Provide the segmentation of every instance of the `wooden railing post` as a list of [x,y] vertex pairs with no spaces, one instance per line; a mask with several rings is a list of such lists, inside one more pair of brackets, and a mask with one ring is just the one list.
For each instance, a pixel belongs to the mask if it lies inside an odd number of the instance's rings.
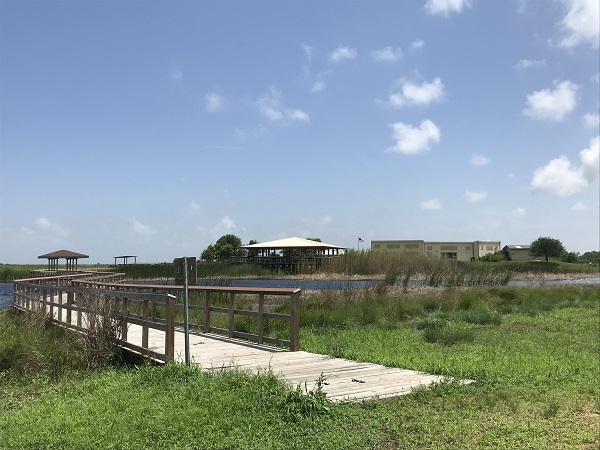
[[[67,292],[67,305],[70,307],[74,302],[74,296],[73,292]],[[71,324],[72,313],[72,309],[68,308],[66,314],[66,323]]]
[[170,294],[167,294],[166,322],[165,347],[165,363],[174,362],[174,355],[175,326],[176,304],[176,297]]
[[57,292],[57,300],[58,316],[58,320],[62,322],[63,313],[62,302],[62,291],[59,289]]
[[125,343],[127,341],[127,337],[128,323],[127,319],[128,315],[128,299],[129,298],[125,297],[122,300],[122,308],[121,312],[122,318],[122,339]]
[[210,292],[204,291],[203,290],[204,298],[204,310],[203,331],[205,333],[209,333],[210,329]]
[[300,292],[296,292],[291,294],[290,301],[291,302],[290,309],[290,351],[299,351],[300,349],[299,335],[300,317]]
[[[53,302],[50,302],[49,309],[49,314],[51,319],[54,319],[54,306]],[[43,289],[42,292],[42,298],[44,302],[47,302],[48,300],[48,294],[47,289]]]
[[[149,335],[147,323],[146,325],[146,322],[142,327],[142,348],[147,349],[148,349],[148,333]],[[142,319],[145,321],[149,320],[149,302],[146,298],[143,301],[142,315]]]
[[83,294],[79,290],[77,294],[75,294],[75,298],[74,303],[76,303],[78,308],[76,314],[77,327],[81,328],[82,326],[82,312],[81,308],[82,306]]
[[232,291],[229,295],[229,337],[232,338],[234,337],[235,321],[234,311],[235,309],[235,295]]
[[259,295],[258,312],[258,343],[261,344],[263,343],[264,323],[264,316],[263,318],[264,310],[264,293],[260,293]]

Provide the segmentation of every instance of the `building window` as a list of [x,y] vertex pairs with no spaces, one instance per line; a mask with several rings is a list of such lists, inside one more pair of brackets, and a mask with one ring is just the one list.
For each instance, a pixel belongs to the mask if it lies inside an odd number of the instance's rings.
[[487,245],[486,248],[486,250],[491,251],[489,250],[493,251],[494,250],[494,246],[491,245]]
[[408,249],[418,249],[418,244],[405,244],[405,248]]
[[442,251],[457,251],[457,247],[455,244],[454,246],[450,245],[443,245],[440,247]]

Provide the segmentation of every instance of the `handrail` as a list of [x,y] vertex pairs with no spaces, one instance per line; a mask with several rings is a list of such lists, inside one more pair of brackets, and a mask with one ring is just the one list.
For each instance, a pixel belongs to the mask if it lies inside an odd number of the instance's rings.
[[[14,281],[13,306],[18,309],[30,310],[37,306],[43,306],[53,322],[85,332],[86,315],[91,313],[84,304],[84,296],[93,293],[98,299],[101,295],[110,299],[118,310],[111,311],[111,317],[123,324],[123,335],[119,341],[122,346],[159,360],[169,362],[174,360],[174,327],[184,327],[183,323],[177,320],[177,312],[183,310],[183,304],[177,302],[184,290],[184,286],[113,283],[99,280],[117,277],[123,274],[108,274],[88,273],[23,279]],[[201,300],[188,306],[191,311],[197,311],[195,322],[189,325],[196,332],[221,334],[227,337],[254,341],[259,344],[273,344],[287,347],[292,351],[299,351],[299,315],[301,290],[293,288],[255,288],[208,286],[190,286],[189,291]],[[266,320],[276,320],[289,322],[289,340],[266,335]],[[149,328],[166,332],[164,353],[157,353],[148,347]],[[289,314],[275,313],[267,308],[267,300],[272,296],[283,296],[289,299]],[[236,319],[239,315],[255,318],[257,333],[236,330]],[[142,326],[142,341],[139,346],[127,341],[127,328],[132,324]],[[247,299],[257,309],[236,308],[236,299]],[[221,316],[227,326],[219,326],[212,318]],[[215,296],[223,301],[224,307],[215,305],[213,300]],[[74,322],[73,313],[77,316]]]
[[[233,338],[239,338],[252,341],[261,344],[265,343],[286,346],[292,351],[300,351],[299,334],[300,298],[301,288],[261,288],[210,286],[189,286],[188,290],[202,296],[203,300],[202,305],[189,305],[191,310],[203,311],[202,324],[191,324],[195,329],[204,333],[214,333]],[[185,286],[123,283],[112,284],[85,280],[73,280],[74,285],[95,286],[102,289],[111,289],[125,291],[163,292],[181,297]],[[265,319],[283,320],[289,322],[289,340],[285,340],[266,336],[264,332]],[[288,296],[290,300],[290,314],[278,314],[265,311],[265,296]],[[253,334],[235,330],[235,316],[247,316],[257,318],[257,333]],[[257,311],[235,308],[236,295],[257,295]],[[227,296],[229,305],[227,310],[213,305],[211,301],[211,293],[219,293]],[[228,324],[227,328],[212,326],[211,321],[212,313],[223,314],[228,314]],[[177,303],[176,310],[183,310],[183,304]],[[175,322],[177,326],[184,327],[183,322]]]

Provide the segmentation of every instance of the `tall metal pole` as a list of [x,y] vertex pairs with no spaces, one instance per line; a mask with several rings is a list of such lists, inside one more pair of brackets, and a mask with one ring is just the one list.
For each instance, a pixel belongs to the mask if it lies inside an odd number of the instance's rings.
[[183,257],[183,263],[184,295],[184,324],[185,346],[185,364],[188,365],[190,364],[190,357],[189,334],[189,308],[188,285],[188,278],[187,261],[187,257]]

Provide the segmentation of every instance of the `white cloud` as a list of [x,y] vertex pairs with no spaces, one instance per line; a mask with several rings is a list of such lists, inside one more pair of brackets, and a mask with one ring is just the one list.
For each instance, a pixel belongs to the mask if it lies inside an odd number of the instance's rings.
[[39,231],[51,233],[56,235],[57,237],[64,238],[69,237],[70,233],[69,229],[57,223],[53,222],[43,216],[42,218],[38,218],[35,222],[36,227]]
[[545,59],[537,60],[520,59],[515,65],[515,68],[520,70],[536,68],[542,68],[547,67],[547,63]]
[[532,118],[541,120],[560,121],[575,108],[577,101],[577,95],[578,85],[567,80],[559,83],[554,81],[555,89],[543,89],[532,93],[527,96],[527,107],[523,110],[523,114]]
[[399,47],[394,48],[390,46],[386,46],[376,50],[371,51],[371,56],[378,62],[395,62],[401,59],[403,55],[403,50]]
[[547,193],[561,197],[565,197],[579,192],[585,188],[587,184],[580,171],[573,166],[566,156],[563,155],[550,161],[546,166],[539,168],[534,171],[531,187],[535,192]]
[[224,104],[223,100],[221,96],[215,93],[209,93],[204,96],[205,104],[205,110],[209,112],[214,112],[222,110],[224,108]]
[[172,80],[176,82],[181,82],[183,79],[183,75],[181,71],[179,69],[172,67],[171,69],[171,73],[170,75]]
[[577,193],[581,191],[591,184],[597,183],[600,177],[600,137],[595,137],[590,142],[589,147],[580,152],[581,167],[574,167],[567,157],[563,155],[550,161],[547,165],[539,168],[534,171],[531,187],[534,192],[539,192],[564,197]]
[[308,226],[321,225],[327,225],[332,224],[333,220],[332,216],[328,215],[324,215],[322,216],[317,218],[311,217],[306,217],[301,219],[304,224]]
[[588,128],[593,128],[597,129],[600,125],[600,114],[596,114],[588,113],[583,116],[583,118],[584,126]]
[[301,46],[308,60],[309,60],[313,57],[312,56],[313,47],[307,44],[302,44]]
[[443,209],[443,207],[441,201],[437,198],[432,198],[434,199],[422,201],[420,204],[421,209],[430,210],[439,210]]
[[257,106],[259,113],[265,117],[269,123],[274,123],[285,124],[296,121],[309,122],[310,120],[309,115],[300,109],[290,109],[282,107],[282,100],[283,96],[280,90],[276,86],[271,86],[269,93],[266,94],[257,101]]
[[431,143],[439,142],[442,134],[436,124],[429,120],[423,120],[418,128],[401,122],[397,122],[391,125],[393,132],[393,138],[396,142],[394,146],[387,149],[388,152],[396,152],[406,154],[416,154],[429,149]]
[[578,211],[586,210],[587,209],[586,205],[582,202],[576,202],[571,208],[571,210]]
[[491,159],[483,155],[475,153],[473,153],[470,158],[470,164],[476,166],[483,166],[488,165],[491,161]]
[[417,39],[413,41],[412,41],[410,45],[410,48],[414,50],[420,49],[424,47],[425,43],[422,39]]
[[526,212],[524,208],[519,207],[514,210],[513,210],[511,214],[515,217],[521,217],[525,216]]
[[329,61],[335,63],[339,62],[343,60],[352,60],[356,59],[357,55],[357,50],[353,48],[346,46],[342,46],[344,47],[339,47],[333,51],[329,55]]
[[214,230],[214,234],[217,235],[224,233],[226,233],[236,228],[237,226],[233,220],[227,216],[224,216],[219,222],[216,226]]
[[303,111],[299,109],[285,109],[284,112],[286,118],[291,120],[294,121],[300,121],[309,122],[310,120],[308,114]]
[[425,6],[425,8],[430,14],[435,15],[442,15],[447,16],[451,13],[460,13],[465,6],[470,6],[470,0],[428,0]]
[[149,226],[141,223],[137,219],[133,218],[129,220],[133,231],[137,234],[144,237],[149,237],[155,234],[157,232]]
[[598,84],[600,84],[600,73],[598,73],[594,75],[590,78],[590,81],[592,81]]
[[189,214],[196,215],[200,213],[200,206],[197,202],[193,201],[191,201],[188,207]]
[[401,80],[401,91],[391,94],[388,100],[388,104],[394,107],[402,107],[408,105],[426,105],[443,98],[444,94],[444,86],[440,79],[441,78],[435,78],[431,83],[425,82],[420,85]]
[[597,136],[590,140],[589,147],[586,148],[579,153],[582,164],[582,172],[587,182],[591,184],[599,181],[600,177],[600,136]]
[[244,141],[250,138],[260,138],[265,137],[270,135],[270,131],[269,128],[262,124],[259,124],[256,128],[250,129],[236,128],[234,131],[234,138],[238,141]]
[[481,191],[472,191],[466,190],[463,196],[466,200],[467,202],[472,203],[479,202],[483,200],[487,197],[487,192],[483,190]]
[[572,48],[580,44],[589,44],[594,48],[598,48],[600,40],[600,2],[597,0],[562,0],[569,11],[559,24],[565,34],[560,42],[560,46],[566,48]]
[[326,86],[325,82],[321,81],[317,81],[312,85],[311,92],[311,93],[315,93],[324,91],[326,87]]

